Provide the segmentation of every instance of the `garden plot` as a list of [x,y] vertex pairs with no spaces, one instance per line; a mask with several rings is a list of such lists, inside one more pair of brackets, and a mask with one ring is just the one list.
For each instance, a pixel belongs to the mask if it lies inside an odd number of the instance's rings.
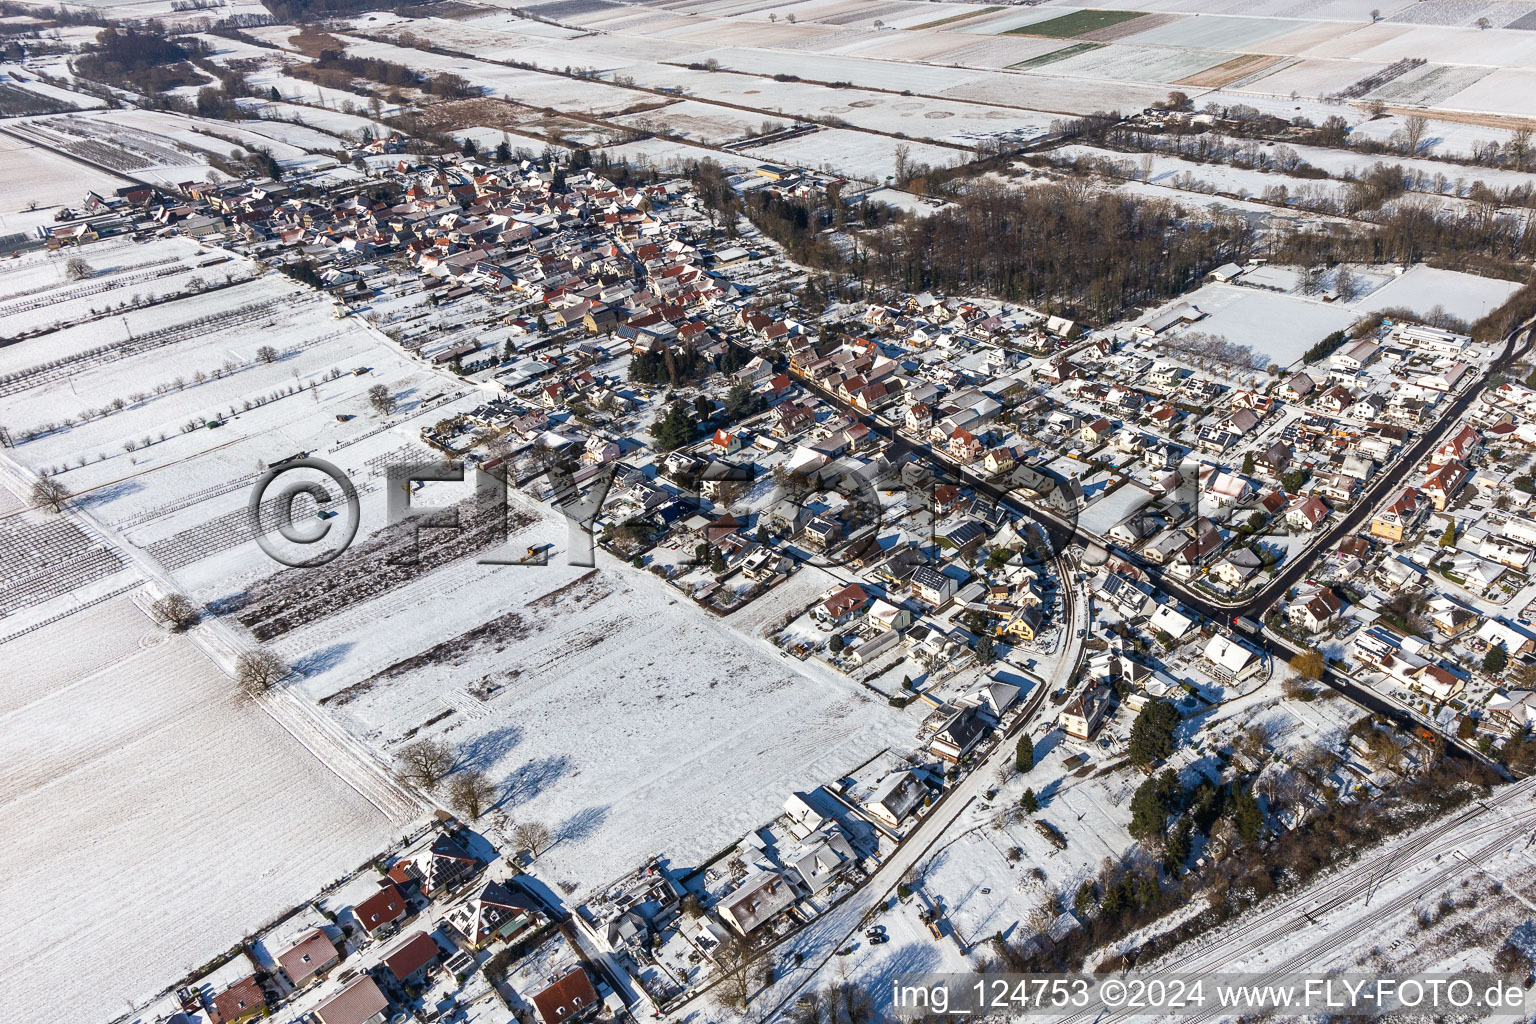
[[1470,324],[1475,322],[1499,306],[1520,288],[1519,283],[1429,267],[1421,263],[1373,293],[1352,303],[1357,312],[1370,311],[1389,308],[1407,308],[1422,316],[1439,309]]
[[1161,154],[1133,155],[1079,145],[1060,147],[1057,153],[1068,158],[1086,156],[1117,161],[1132,178],[1142,178],[1144,162],[1150,157],[1152,173],[1147,181],[1151,184],[1188,191],[1226,192],[1242,198],[1261,197],[1269,189],[1283,185],[1291,195],[1341,197],[1347,187],[1335,181],[1291,177],[1281,173],[1234,167],[1224,164],[1203,163]]
[[1277,70],[1233,90],[1234,101],[1240,97],[1242,102],[1251,102],[1246,94],[1253,93],[1287,97],[1293,93],[1313,98],[1335,95],[1360,80],[1384,69],[1388,63],[1382,62],[1305,59],[1298,62],[1279,66]]
[[1433,58],[1440,63],[1508,67],[1528,67],[1536,63],[1536,36],[1519,31],[1484,31],[1473,28],[1454,28],[1392,24],[1383,22],[1363,27],[1330,43],[1319,45],[1314,52],[1316,56],[1391,62],[1409,58]]
[[[907,716],[833,674],[786,659],[757,639],[701,612],[656,578],[600,556],[600,568],[451,566],[412,586],[293,634],[278,645],[295,656],[324,651],[301,688],[350,729],[390,756],[404,737],[439,736],[457,745],[465,762],[496,780],[501,810],[514,819],[543,821],[558,840],[540,859],[547,879],[575,883],[578,893],[652,855],[665,854],[678,864],[696,864],[778,812],[787,794],[834,779],[882,748],[909,744],[913,728]],[[546,517],[515,542],[566,545],[567,525]]]
[[1,859],[8,881],[0,897],[0,913],[10,925],[0,943],[9,1017],[103,1019],[132,1001],[139,1003],[380,849],[399,830],[262,710],[236,698],[234,684],[183,637],[170,637],[124,597],[84,611],[0,646],[7,670],[0,679],[0,713],[5,716],[1,825],[9,839]]
[[[1443,175],[1448,179],[1447,192],[1456,192],[1456,181],[1460,179],[1463,188],[1469,187],[1472,181],[1479,180],[1493,188],[1517,187],[1530,181],[1529,174],[1498,168],[1464,166],[1449,162],[1420,158],[1402,157],[1390,154],[1369,154],[1334,148],[1298,145],[1292,147],[1305,162],[1338,177],[1347,175],[1361,176],[1367,173],[1378,163],[1401,166],[1417,179],[1415,187],[1422,189],[1431,188],[1435,179]],[[1426,133],[1426,148],[1433,142],[1435,151],[1447,143],[1440,135],[1440,129],[1461,127],[1432,120]]]
[[1422,0],[1397,12],[1387,20],[1395,23],[1470,27],[1476,27],[1479,20],[1486,17],[1493,28],[1522,28],[1521,20],[1536,12],[1536,4],[1506,0]]
[[1059,41],[1015,36],[1003,36],[990,38],[954,37],[961,45],[951,47],[932,59],[959,66],[994,69],[1011,67],[1019,63],[1060,48]]
[[948,167],[969,158],[964,152],[921,143],[839,129],[829,129],[783,142],[742,150],[763,160],[825,170],[859,179],[881,181],[896,173],[896,149],[905,146],[912,164]]
[[[1049,130],[1050,118],[1042,114],[985,105],[854,89],[838,89],[801,82],[781,83],[747,74],[696,71],[664,65],[641,65],[624,69],[644,84],[680,88],[703,104],[711,100],[755,108],[773,120],[786,121],[799,117],[832,115],[856,127],[894,134],[900,133],[928,139],[954,141],[968,146],[978,138],[1003,135],[1021,139],[1036,138]],[[987,72],[970,72],[977,78],[990,77]],[[797,142],[820,138],[820,131]],[[661,121],[665,115],[650,114]]]
[[1263,291],[1232,285],[1214,283],[1203,286],[1184,298],[1207,316],[1179,333],[1197,332],[1221,337],[1234,344],[1251,347],[1259,369],[1270,363],[1288,366],[1300,359],[1307,350],[1333,332],[1346,329],[1359,317],[1359,311],[1305,297]]
[[[1480,115],[1462,114],[1466,121],[1452,120],[1428,111],[1429,124],[1423,144],[1442,156],[1469,156],[1479,146],[1491,142],[1502,145],[1511,138],[1512,128],[1498,125],[1500,118],[1486,117],[1490,124],[1478,123],[1485,119]],[[1406,118],[1405,114],[1394,115],[1366,121],[1352,128],[1351,134],[1387,142],[1400,137]],[[1502,179],[1504,173],[1498,168],[1461,167],[1447,163],[1440,168],[1450,177],[1466,175],[1471,181],[1479,178]],[[1381,159],[1398,163],[1399,158],[1386,154]]]
[[91,109],[103,107],[105,102],[96,97],[58,87],[41,81],[30,75],[24,75],[12,71],[0,73],[0,84],[7,88],[20,90],[38,97],[48,106],[58,104],[79,109]]
[[682,171],[687,163],[707,159],[712,160],[729,170],[745,169],[759,161],[737,154],[729,154],[666,139],[652,138],[606,148],[606,152],[614,159],[671,172]]
[[359,140],[366,131],[376,138],[387,138],[395,131],[391,127],[370,118],[317,107],[258,99],[245,98],[235,101],[238,105],[268,122],[288,122],[307,126],[339,139]]

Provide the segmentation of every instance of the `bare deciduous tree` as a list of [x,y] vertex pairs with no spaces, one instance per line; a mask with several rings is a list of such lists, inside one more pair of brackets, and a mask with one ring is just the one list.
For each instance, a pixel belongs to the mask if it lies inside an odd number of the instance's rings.
[[153,613],[174,632],[183,632],[197,624],[201,616],[201,609],[186,596],[178,593],[167,594],[152,605]]
[[552,840],[552,836],[548,828],[537,822],[524,822],[518,824],[513,831],[513,837],[521,845],[525,847],[536,857],[548,848]]
[[380,383],[371,387],[367,393],[370,404],[376,411],[385,416],[392,414],[396,408],[396,400],[386,385]]
[[725,1001],[737,1011],[745,1011],[762,975],[762,953],[745,937],[733,937],[721,943],[714,952],[714,958],[722,977],[721,990]]
[[450,745],[441,740],[421,739],[404,746],[399,755],[400,775],[426,790],[433,790],[452,769],[456,761],[456,754]]
[[465,818],[472,820],[476,819],[493,805],[495,800],[495,787],[481,771],[465,771],[452,777],[449,788],[449,800],[456,813]]
[[73,256],[66,262],[66,274],[69,280],[76,281],[91,277],[94,271],[90,264],[81,256]]
[[1410,115],[1405,119],[1403,131],[1405,154],[1411,156],[1417,155],[1423,146],[1425,134],[1428,127],[1428,119],[1421,115]]
[[34,484],[31,493],[34,505],[40,508],[47,508],[56,513],[61,512],[71,496],[70,490],[62,483],[49,477],[43,477]]
[[256,354],[257,359],[264,363],[273,363],[278,359],[279,354],[276,348],[270,345],[263,345],[257,349]]
[[289,666],[281,659],[270,652],[258,650],[242,653],[237,660],[235,679],[244,692],[253,696],[268,692],[279,682],[289,674]]

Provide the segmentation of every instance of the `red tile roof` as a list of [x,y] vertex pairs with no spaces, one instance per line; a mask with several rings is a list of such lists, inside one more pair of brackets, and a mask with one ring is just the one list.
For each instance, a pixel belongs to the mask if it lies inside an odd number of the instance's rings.
[[429,963],[439,954],[439,948],[435,940],[425,931],[418,931],[409,938],[396,946],[384,955],[383,962],[398,980],[403,981]]
[[316,929],[278,957],[278,962],[295,985],[301,985],[338,956],[335,946],[322,930]]
[[353,908],[353,912],[367,933],[371,934],[379,928],[402,918],[405,914],[405,901],[398,889],[392,884],[385,884],[377,894],[365,900]]
[[557,1024],[572,1019],[586,1008],[597,1002],[597,994],[583,967],[577,966],[549,987],[533,995],[532,1000],[544,1024]]

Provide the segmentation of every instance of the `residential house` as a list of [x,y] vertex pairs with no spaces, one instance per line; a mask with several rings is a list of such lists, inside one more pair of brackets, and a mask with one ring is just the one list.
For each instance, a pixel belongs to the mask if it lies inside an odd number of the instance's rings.
[[322,929],[317,928],[304,936],[292,947],[277,957],[278,963],[294,988],[302,988],[319,978],[340,962],[340,952]]
[[936,731],[927,748],[941,760],[956,763],[966,756],[980,741],[989,729],[975,707],[963,709],[952,716]]
[[385,934],[397,923],[407,916],[407,902],[394,883],[385,883],[377,893],[355,906],[352,911],[367,936],[371,938],[379,934]]
[[759,869],[749,874],[738,887],[718,901],[716,908],[722,919],[742,936],[746,936],[791,906],[797,898],[792,886],[777,872]]
[[841,829],[834,823],[808,837],[800,849],[786,857],[784,862],[790,878],[808,895],[815,895],[826,890],[854,866],[858,858]]
[[1062,709],[1058,716],[1058,721],[1067,735],[1081,741],[1089,741],[1102,723],[1108,707],[1110,690],[1096,683],[1090,683],[1083,693],[1069,701]]
[[267,1006],[264,994],[253,976],[246,976],[212,997],[209,1016],[211,1024],[238,1024],[266,1014]]
[[913,596],[936,610],[947,605],[954,596],[956,587],[955,582],[952,578],[929,566],[920,566],[912,573],[910,584]]
[[982,456],[984,449],[984,444],[969,431],[964,429],[957,429],[949,439],[947,447],[951,456],[963,464],[970,464]]
[[1420,489],[1423,494],[1428,496],[1435,510],[1442,511],[1446,509],[1463,487],[1469,478],[1469,473],[1465,465],[1458,461],[1453,460],[1430,470]]
[[1420,500],[1417,490],[1412,487],[1405,487],[1394,495],[1373,517],[1371,525],[1371,535],[1394,543],[1401,542],[1406,534],[1417,528],[1428,510],[1429,503]]
[[1310,532],[1328,518],[1331,509],[1315,496],[1303,497],[1293,502],[1286,514],[1286,523],[1292,527]]
[[1333,591],[1325,588],[1310,596],[1292,603],[1287,610],[1287,617],[1291,624],[1314,633],[1321,630],[1336,619],[1342,610],[1342,603]]
[[836,591],[813,609],[812,616],[827,627],[836,626],[852,620],[870,603],[870,597],[863,587],[856,583],[852,583]]
[[1214,676],[1221,682],[1239,682],[1263,669],[1263,661],[1256,652],[1231,637],[1217,632],[1207,643],[1203,653],[1204,660],[1212,667]]
[[997,635],[1005,635],[1016,641],[1026,643],[1033,642],[1038,636],[1042,626],[1042,616],[1039,605],[1027,604],[1015,608],[1008,616],[1006,620],[996,628]]
[[442,919],[473,948],[481,949],[498,940],[513,942],[543,925],[546,921],[543,911],[531,897],[501,882],[486,882],[480,892],[465,902],[452,908]]
[[533,994],[530,998],[542,1024],[569,1024],[599,1012],[601,1001],[583,965],[577,964],[547,987]]
[[891,826],[898,826],[910,815],[922,807],[929,796],[929,789],[910,771],[900,771],[887,776],[863,804],[870,814]]
[[320,1005],[312,1014],[320,1024],[381,1024],[386,1018],[388,1000],[370,975],[364,974],[344,988],[340,993]]
[[384,954],[380,962],[400,984],[406,984],[420,979],[430,965],[437,961],[441,951],[436,941],[426,931],[417,931],[406,940]]

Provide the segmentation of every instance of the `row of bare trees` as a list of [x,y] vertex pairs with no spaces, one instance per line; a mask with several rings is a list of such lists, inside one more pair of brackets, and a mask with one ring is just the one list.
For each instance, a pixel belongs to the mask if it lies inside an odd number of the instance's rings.
[[[457,750],[444,740],[424,738],[412,742],[401,748],[397,758],[397,772],[402,780],[428,793],[434,793],[445,787],[447,800],[455,812],[471,820],[479,818],[499,802],[496,787],[484,772],[464,766]],[[554,836],[547,827],[536,821],[526,821],[514,824],[510,830],[514,839],[537,857],[552,844]]]

